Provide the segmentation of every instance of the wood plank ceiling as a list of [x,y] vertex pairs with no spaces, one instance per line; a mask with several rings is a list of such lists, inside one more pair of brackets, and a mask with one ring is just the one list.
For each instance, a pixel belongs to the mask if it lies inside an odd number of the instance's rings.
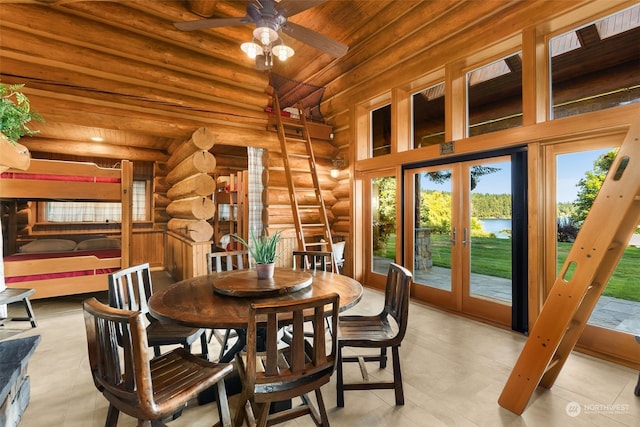
[[[252,25],[237,26],[186,32],[176,29],[171,23],[209,17],[243,17],[247,2],[201,0],[179,1],[130,0],[121,2],[60,0],[2,0],[0,7],[0,80],[4,83],[25,83],[33,108],[45,118],[46,124],[33,124],[40,134],[22,140],[31,150],[150,160],[165,159],[172,143],[186,140],[197,127],[208,126],[228,135],[227,144],[249,145],[264,134],[267,116],[269,74],[255,69],[255,64],[240,51],[240,44],[251,39]],[[458,32],[513,5],[517,1],[493,1],[489,4],[449,1],[354,1],[330,0],[289,18],[294,22],[321,33],[350,47],[347,55],[336,59],[285,35],[284,39],[295,49],[295,55],[285,63],[275,63],[272,71],[288,78],[339,91],[357,78],[370,79],[377,73],[384,58],[396,61],[411,56],[412,50],[428,48],[430,35],[416,44],[416,33],[440,24],[440,31]],[[104,139],[99,143],[89,141],[94,135]]]

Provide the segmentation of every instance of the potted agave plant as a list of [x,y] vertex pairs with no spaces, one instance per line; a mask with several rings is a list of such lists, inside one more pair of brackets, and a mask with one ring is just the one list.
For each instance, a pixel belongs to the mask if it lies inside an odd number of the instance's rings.
[[280,231],[268,236],[264,234],[258,237],[251,231],[250,240],[251,244],[235,233],[232,237],[245,246],[256,263],[256,272],[259,279],[267,279],[273,277],[275,266],[275,261],[278,257],[277,247],[280,240]]
[[27,148],[17,142],[23,135],[33,135],[39,131],[31,130],[27,125],[31,120],[44,121],[39,114],[31,110],[28,98],[20,91],[24,86],[23,84],[7,85],[0,83],[0,157],[3,168],[10,167],[23,170],[28,168],[30,161],[30,156]]

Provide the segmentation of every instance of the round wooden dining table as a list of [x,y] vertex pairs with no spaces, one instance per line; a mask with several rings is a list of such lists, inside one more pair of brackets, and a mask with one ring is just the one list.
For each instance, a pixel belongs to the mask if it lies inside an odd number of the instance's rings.
[[[148,301],[150,313],[161,321],[177,323],[186,326],[213,329],[236,329],[238,338],[231,348],[227,350],[219,361],[227,363],[233,360],[234,354],[244,349],[250,304],[256,302],[272,302],[298,300],[335,293],[340,294],[339,310],[343,311],[359,303],[363,293],[363,287],[359,282],[347,276],[319,270],[295,270],[277,267],[273,279],[258,280],[255,270],[231,270],[182,280],[154,293]],[[231,378],[226,382],[228,395],[239,393],[241,387],[238,378]],[[198,396],[199,405],[215,400],[215,393],[211,390]],[[288,401],[282,408],[286,409],[292,406]],[[328,311],[327,316],[334,314]]]
[[152,315],[162,321],[171,322],[192,327],[215,329],[247,329],[250,304],[256,302],[270,302],[300,300],[312,297],[323,296],[336,291],[340,297],[340,311],[344,311],[358,303],[362,297],[363,287],[358,281],[344,275],[316,270],[297,270],[277,268],[273,279],[258,280],[254,270],[233,270],[182,280],[156,292],[149,299],[149,310]]

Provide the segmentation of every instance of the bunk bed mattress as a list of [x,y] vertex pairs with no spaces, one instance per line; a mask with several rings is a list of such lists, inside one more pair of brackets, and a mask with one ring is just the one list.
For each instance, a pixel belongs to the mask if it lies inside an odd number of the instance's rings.
[[[120,269],[120,259],[121,253],[120,249],[97,249],[88,250],[61,252],[33,253],[20,253],[8,256],[4,258],[6,272],[5,283],[10,284],[39,280],[44,280],[84,276],[91,276],[111,273]],[[56,259],[61,260],[59,264],[61,272],[56,269],[46,268],[47,272],[39,272],[38,265]],[[34,268],[27,274],[13,275],[15,263],[26,263]],[[62,260],[69,259],[74,268],[63,266],[71,264]]]

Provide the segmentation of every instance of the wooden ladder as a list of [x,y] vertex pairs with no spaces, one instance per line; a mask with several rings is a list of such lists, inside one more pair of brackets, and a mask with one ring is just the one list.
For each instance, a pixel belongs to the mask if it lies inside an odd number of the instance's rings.
[[[322,195],[317,172],[316,163],[306,119],[300,108],[300,119],[290,119],[284,120],[282,116],[278,97],[274,94],[273,99],[278,135],[280,141],[284,167],[292,209],[298,247],[300,251],[315,250],[323,250],[333,253],[333,244],[324,201]],[[294,145],[304,144],[305,151],[292,149]],[[338,272],[336,258],[332,257],[333,271]],[[301,185],[309,182],[309,177],[313,187]]]
[[521,414],[539,384],[547,389],[551,387],[579,338],[595,306],[640,220],[640,119],[629,130],[583,225],[533,327],[498,401],[501,406],[517,414]]

